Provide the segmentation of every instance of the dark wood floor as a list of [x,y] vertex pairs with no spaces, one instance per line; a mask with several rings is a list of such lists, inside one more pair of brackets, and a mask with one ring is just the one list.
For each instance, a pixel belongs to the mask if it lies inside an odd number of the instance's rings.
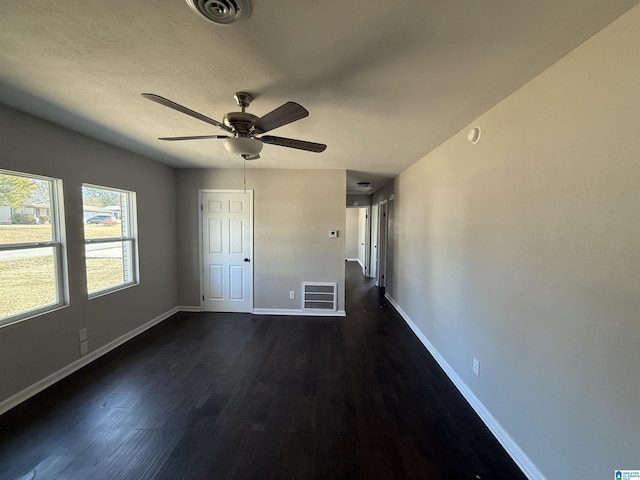
[[236,314],[178,314],[0,417],[0,480],[65,479],[417,479],[477,480],[525,478],[392,307],[386,304],[378,289],[361,275],[357,264],[347,263],[347,318],[277,317]]

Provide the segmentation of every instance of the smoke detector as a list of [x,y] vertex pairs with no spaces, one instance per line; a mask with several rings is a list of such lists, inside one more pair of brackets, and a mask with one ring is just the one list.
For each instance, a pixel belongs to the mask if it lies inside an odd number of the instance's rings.
[[251,14],[250,0],[185,0],[191,9],[201,16],[210,21],[219,25],[231,25],[246,20]]

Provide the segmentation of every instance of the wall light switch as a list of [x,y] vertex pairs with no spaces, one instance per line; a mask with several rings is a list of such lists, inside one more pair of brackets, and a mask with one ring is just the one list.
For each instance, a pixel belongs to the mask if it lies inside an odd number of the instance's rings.
[[478,359],[474,357],[473,360],[473,373],[477,376],[479,376],[479,369],[480,363]]
[[88,337],[87,330],[86,328],[81,328],[83,329],[78,330],[78,334],[79,342],[81,343],[87,341]]

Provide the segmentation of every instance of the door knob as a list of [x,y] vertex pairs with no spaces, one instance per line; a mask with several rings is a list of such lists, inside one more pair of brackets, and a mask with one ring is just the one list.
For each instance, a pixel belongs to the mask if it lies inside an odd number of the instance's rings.
[[250,262],[250,259],[248,258],[244,258],[244,262]]

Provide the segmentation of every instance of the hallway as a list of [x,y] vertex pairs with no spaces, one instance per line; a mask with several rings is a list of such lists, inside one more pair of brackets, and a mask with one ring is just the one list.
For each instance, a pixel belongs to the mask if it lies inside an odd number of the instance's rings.
[[392,307],[388,305],[372,281],[363,277],[357,263],[347,262],[347,318],[279,317],[239,314],[179,313],[0,417],[0,480],[54,479],[412,479],[514,479],[525,478]]

